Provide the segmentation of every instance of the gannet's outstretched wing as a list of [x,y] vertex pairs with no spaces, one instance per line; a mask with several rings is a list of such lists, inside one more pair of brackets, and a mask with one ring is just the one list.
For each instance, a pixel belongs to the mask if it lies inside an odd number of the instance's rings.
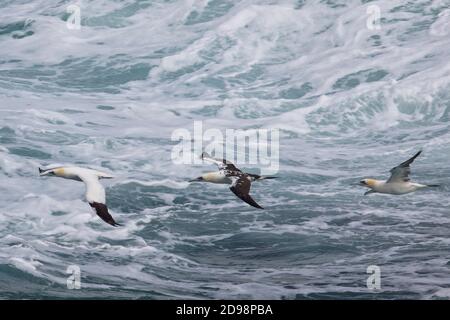
[[233,163],[225,159],[218,159],[210,157],[206,152],[203,152],[201,156],[201,159],[215,164],[218,166],[219,170],[223,170],[233,172],[241,172],[241,170],[236,167]]
[[106,201],[105,188],[99,183],[99,176],[90,172],[84,172],[77,175],[85,183],[86,187],[86,198],[91,207],[94,208],[98,216],[104,221],[113,226],[119,226],[120,224],[116,223],[112,216],[111,216],[105,203]]
[[231,186],[230,189],[235,195],[245,202],[254,207],[261,209],[264,209],[260,205],[255,202],[254,200],[249,194],[251,183],[250,181],[245,174],[239,174],[241,175],[237,175],[230,177],[233,181]]
[[422,152],[423,151],[419,151],[411,158],[390,170],[391,176],[387,182],[389,183],[394,182],[406,182],[410,180],[409,175],[411,172],[410,165]]

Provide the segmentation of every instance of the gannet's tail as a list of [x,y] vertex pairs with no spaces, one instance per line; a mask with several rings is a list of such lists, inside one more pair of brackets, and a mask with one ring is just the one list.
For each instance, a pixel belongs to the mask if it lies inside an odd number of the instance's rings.
[[271,179],[275,179],[279,177],[274,176],[261,176],[256,180],[262,180]]
[[278,177],[274,176],[262,176],[255,174],[247,174],[256,180],[260,180],[273,179],[279,178]]

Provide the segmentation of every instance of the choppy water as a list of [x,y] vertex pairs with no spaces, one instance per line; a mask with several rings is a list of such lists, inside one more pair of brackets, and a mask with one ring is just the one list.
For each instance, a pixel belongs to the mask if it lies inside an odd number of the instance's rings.
[[[450,202],[449,198],[450,156],[450,1],[335,1],[192,1],[82,0],[80,31],[66,28],[68,1],[36,0],[1,0],[0,13],[0,298],[269,298],[273,299],[314,298],[450,298]],[[212,129],[281,128],[279,179],[253,185],[254,198],[267,210],[257,210],[236,199],[226,186],[189,185],[186,181],[214,167],[206,165],[175,165],[171,160],[171,133],[178,128],[191,129],[196,119]],[[73,163],[114,172],[116,179],[105,181],[110,212],[125,227],[113,228],[94,216],[84,198],[83,184],[61,179],[38,178],[37,166],[52,163]],[[363,197],[363,189],[352,184],[364,177],[387,177],[388,170],[421,149],[425,152],[413,165],[414,180],[443,184],[442,188],[398,197],[378,195]],[[381,289],[374,293],[366,288],[366,267],[377,264],[381,269]],[[67,266],[78,265],[81,271],[82,290],[66,289]],[[381,9],[381,30],[367,28],[367,7],[376,4]]]

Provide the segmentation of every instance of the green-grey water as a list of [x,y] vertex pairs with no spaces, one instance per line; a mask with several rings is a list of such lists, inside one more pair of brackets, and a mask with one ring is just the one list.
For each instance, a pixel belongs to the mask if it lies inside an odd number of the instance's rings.
[[[0,299],[94,298],[165,299],[446,299],[450,296],[450,253],[449,147],[450,73],[450,1],[179,1],[81,1],[81,30],[67,28],[69,1],[0,1]],[[223,185],[190,184],[186,181],[216,168],[207,164],[174,164],[172,133],[179,128],[193,131],[194,121],[201,121],[206,129],[280,129],[280,153],[278,179],[253,184],[252,197],[266,209],[258,211],[239,200]],[[84,184],[63,179],[38,177],[38,167],[53,163],[67,163],[110,171],[116,178],[104,182],[110,212],[123,227],[113,228],[96,217],[84,199]],[[420,182],[438,184],[442,187],[397,197],[384,195],[362,196],[365,190],[355,184],[364,177],[387,178],[391,168],[423,149],[423,154],[412,164],[412,178]],[[374,291],[367,288],[368,265],[381,267],[381,288]],[[77,265],[81,272],[81,289],[67,289],[67,267]],[[380,8],[380,29],[367,27],[369,5]],[[258,173],[258,165],[241,167]]]

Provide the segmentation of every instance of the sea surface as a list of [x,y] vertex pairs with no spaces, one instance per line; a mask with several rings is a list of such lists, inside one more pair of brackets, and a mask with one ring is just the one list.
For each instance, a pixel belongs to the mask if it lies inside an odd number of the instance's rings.
[[[450,299],[450,0],[395,0],[373,1],[340,0],[294,1],[169,0],[165,1],[109,0],[61,1],[57,0],[0,0],[0,299],[116,299]],[[279,179],[255,182],[250,193],[265,210],[257,210],[236,198],[225,185],[189,184],[188,180],[217,169],[209,163],[177,164],[172,159],[175,129],[194,130],[194,121],[213,129],[279,129]],[[99,219],[84,199],[84,186],[81,182],[39,176],[37,167],[54,163],[71,164],[111,172],[116,178],[104,181],[110,213],[124,226],[114,228]],[[389,170],[420,150],[424,153],[413,163],[411,179],[442,186],[402,196],[363,195],[366,190],[356,184],[364,177],[388,179]],[[380,267],[380,288],[367,286],[368,266]],[[67,281],[74,267],[80,270],[81,289],[68,289]],[[260,166],[242,164],[241,168],[257,174]]]

